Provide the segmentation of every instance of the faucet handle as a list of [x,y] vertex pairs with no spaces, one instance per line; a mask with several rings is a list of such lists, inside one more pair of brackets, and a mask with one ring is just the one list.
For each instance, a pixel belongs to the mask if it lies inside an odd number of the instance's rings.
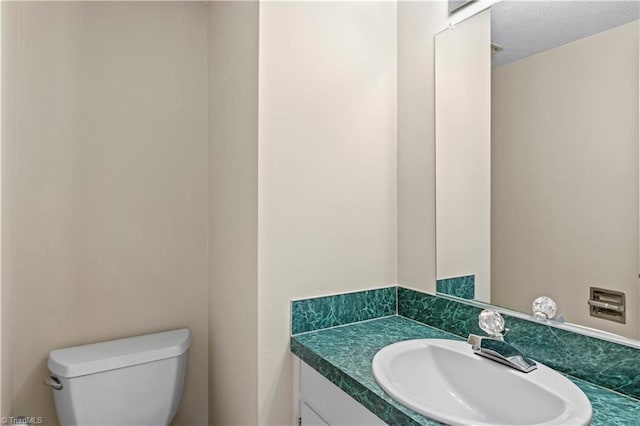
[[532,304],[533,314],[534,318],[538,320],[543,320],[552,319],[556,314],[557,310],[557,306],[555,302],[550,298],[546,296],[542,296],[535,299]]
[[486,333],[492,337],[503,337],[504,325],[504,319],[500,313],[495,310],[485,309],[478,315],[479,327]]

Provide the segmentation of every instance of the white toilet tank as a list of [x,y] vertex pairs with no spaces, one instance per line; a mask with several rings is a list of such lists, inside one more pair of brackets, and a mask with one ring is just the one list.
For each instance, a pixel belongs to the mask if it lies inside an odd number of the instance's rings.
[[186,366],[186,358],[191,339],[188,328],[56,350],[49,353],[48,366],[52,376],[46,382],[52,386],[58,419],[62,426],[106,426],[110,425],[153,426],[166,426],[171,422],[178,408],[182,395]]

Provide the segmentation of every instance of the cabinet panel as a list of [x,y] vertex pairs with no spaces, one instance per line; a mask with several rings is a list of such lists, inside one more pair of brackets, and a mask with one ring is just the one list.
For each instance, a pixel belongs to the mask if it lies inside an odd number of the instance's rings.
[[300,386],[301,412],[305,404],[330,426],[382,426],[386,424],[354,399],[301,360],[300,365]]

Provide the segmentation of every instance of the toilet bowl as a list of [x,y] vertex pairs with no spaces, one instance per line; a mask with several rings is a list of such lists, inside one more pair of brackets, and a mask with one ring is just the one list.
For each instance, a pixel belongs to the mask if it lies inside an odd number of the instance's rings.
[[51,375],[45,382],[52,388],[57,415],[61,426],[106,426],[110,425],[133,426],[166,426],[171,422],[177,411],[182,395],[186,366],[186,358],[191,339],[189,329],[175,330],[56,350],[49,353],[48,365]]

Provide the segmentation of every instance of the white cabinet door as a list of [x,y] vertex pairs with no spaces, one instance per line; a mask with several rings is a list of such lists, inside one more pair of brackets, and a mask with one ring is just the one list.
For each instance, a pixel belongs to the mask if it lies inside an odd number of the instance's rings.
[[[354,399],[301,360],[300,365],[300,391],[302,424],[307,425],[352,426],[382,426],[386,424]],[[321,421],[324,423],[306,423],[303,410],[307,410],[310,421]],[[313,418],[314,413],[318,418]]]
[[300,410],[301,426],[329,426],[327,422],[326,422],[304,401],[300,401]]

